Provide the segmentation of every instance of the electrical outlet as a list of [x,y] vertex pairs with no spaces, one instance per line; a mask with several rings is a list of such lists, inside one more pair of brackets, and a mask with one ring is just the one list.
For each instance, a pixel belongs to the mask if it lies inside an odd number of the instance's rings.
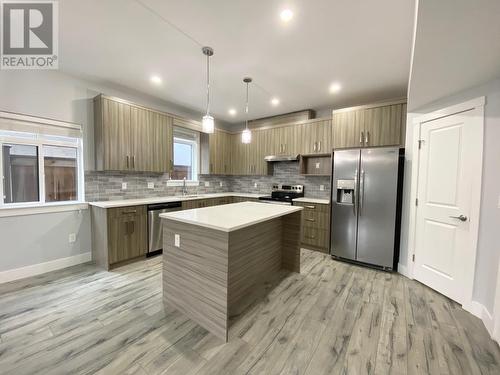
[[154,189],[154,182],[148,182],[147,186],[149,190],[150,189]]
[[122,182],[122,190],[126,190],[127,188],[127,183],[126,182]]
[[320,185],[320,191],[324,191],[325,190],[325,186],[324,185]]
[[209,187],[210,186],[210,182],[209,181],[205,181],[204,184],[205,187]]
[[221,180],[220,185],[220,187],[223,187],[223,182]]
[[316,169],[320,169],[320,164],[318,161],[316,164],[315,162],[315,167]]
[[180,247],[180,236],[179,234],[175,234],[174,237],[174,246],[176,247]]
[[70,233],[69,236],[69,243],[75,243],[76,241],[76,234],[74,233]]
[[257,182],[254,183],[254,188],[257,188],[258,186]]

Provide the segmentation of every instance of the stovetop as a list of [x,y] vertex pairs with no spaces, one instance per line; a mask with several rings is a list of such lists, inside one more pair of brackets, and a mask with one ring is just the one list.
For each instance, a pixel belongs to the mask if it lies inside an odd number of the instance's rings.
[[286,184],[280,185],[274,185],[270,196],[261,197],[258,199],[270,201],[285,202],[289,202],[291,203],[293,199],[302,197],[304,196],[303,185],[284,185]]

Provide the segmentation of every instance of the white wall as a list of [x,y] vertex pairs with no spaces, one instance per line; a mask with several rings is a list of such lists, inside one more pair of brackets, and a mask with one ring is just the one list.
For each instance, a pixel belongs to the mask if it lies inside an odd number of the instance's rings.
[[[103,85],[80,79],[55,71],[0,71],[0,111],[7,111],[78,123],[83,126],[84,146],[84,162],[86,171],[94,169],[93,114],[92,98],[101,93],[127,99],[157,109],[194,119],[199,119],[201,114],[125,89]],[[64,258],[81,255],[91,251],[90,218],[89,210],[0,218],[0,277],[1,272]],[[68,240],[70,233],[77,233],[77,243],[70,244]]]
[[412,153],[413,135],[413,118],[418,115],[463,102],[481,96],[486,96],[485,115],[484,150],[483,159],[483,173],[479,238],[473,299],[486,307],[492,315],[494,311],[495,294],[500,292],[496,291],[497,275],[499,271],[500,251],[500,242],[497,237],[500,229],[500,210],[498,206],[500,197],[500,78],[489,83],[446,97],[417,109],[408,114],[406,146],[406,161],[403,215],[401,251],[400,265],[407,266],[407,254],[413,251],[408,243],[408,218],[410,204],[410,176],[413,157]]

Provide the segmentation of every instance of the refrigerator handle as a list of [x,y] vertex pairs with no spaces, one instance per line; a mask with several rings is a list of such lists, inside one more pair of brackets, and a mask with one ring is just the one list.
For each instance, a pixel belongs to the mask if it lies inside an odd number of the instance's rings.
[[353,200],[353,211],[355,216],[357,216],[357,212],[358,196],[358,169],[355,170],[354,181],[354,190],[353,195],[354,193]]
[[365,171],[363,170],[361,170],[360,183],[359,202],[359,212],[361,215],[361,211],[363,207],[364,190],[365,178]]

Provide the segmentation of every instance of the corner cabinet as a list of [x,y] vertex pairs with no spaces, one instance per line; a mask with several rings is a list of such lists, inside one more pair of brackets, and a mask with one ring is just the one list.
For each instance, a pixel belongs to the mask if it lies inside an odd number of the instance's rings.
[[333,146],[334,149],[358,147],[367,147],[390,146],[404,145],[406,124],[406,103],[397,103],[395,104],[354,108],[334,111],[332,116]]
[[94,98],[95,134],[95,145],[96,169],[100,171],[134,171],[158,173],[170,173],[172,164],[172,124],[173,120],[171,116],[128,103],[121,100],[100,95]]

